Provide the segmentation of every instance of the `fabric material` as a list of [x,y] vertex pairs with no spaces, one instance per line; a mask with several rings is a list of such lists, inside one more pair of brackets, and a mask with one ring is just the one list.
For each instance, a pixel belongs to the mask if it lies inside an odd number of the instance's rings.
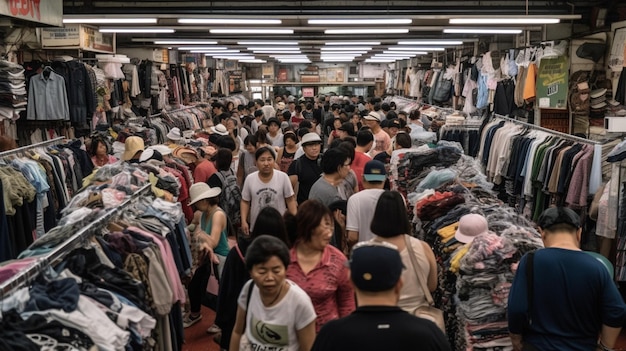
[[375,211],[377,202],[384,190],[385,189],[365,189],[353,195],[348,201],[347,205],[346,226],[346,230],[358,232],[358,240],[359,242],[372,240],[376,236],[370,229],[371,222]]

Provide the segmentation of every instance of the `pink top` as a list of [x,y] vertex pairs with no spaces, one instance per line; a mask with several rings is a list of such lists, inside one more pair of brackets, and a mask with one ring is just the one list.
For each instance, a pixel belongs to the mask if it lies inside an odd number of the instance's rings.
[[193,172],[194,182],[197,183],[206,183],[211,176],[218,171],[212,161],[205,160],[198,164],[195,168]]
[[353,289],[349,279],[349,269],[345,266],[346,258],[344,254],[336,248],[330,245],[327,245],[317,266],[307,274],[303,272],[298,262],[297,255],[295,247],[290,250],[291,257],[287,272],[287,278],[293,281],[308,294],[311,299],[317,315],[316,326],[316,330],[318,333],[322,326],[328,322],[348,315],[355,310],[355,302]]
[[185,303],[186,299],[185,291],[181,282],[176,265],[173,259],[173,254],[170,245],[164,237],[141,229],[137,227],[129,226],[128,230],[139,234],[145,237],[153,239],[159,248],[163,261],[164,269],[167,275],[168,280],[170,283],[173,293],[173,303],[180,301],[181,303]]

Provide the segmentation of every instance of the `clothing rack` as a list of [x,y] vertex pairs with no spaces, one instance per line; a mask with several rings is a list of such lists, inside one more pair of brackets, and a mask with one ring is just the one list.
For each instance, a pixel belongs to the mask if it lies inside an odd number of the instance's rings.
[[494,113],[493,118],[501,119],[510,122],[529,128],[545,132],[551,134],[556,135],[565,139],[568,139],[576,142],[590,144],[595,145],[599,145],[604,144],[601,142],[587,139],[564,133],[560,132],[550,129],[525,122],[517,120],[513,118],[500,115]]
[[103,214],[83,228],[43,257],[37,259],[29,266],[8,280],[0,284],[0,301],[11,294],[17,289],[29,284],[42,272],[47,268],[54,265],[64,258],[72,250],[85,244],[91,238],[95,231],[101,228],[109,222],[109,220],[126,210],[128,206],[140,198],[148,194],[151,189],[151,184],[148,183],[142,187],[121,204],[109,211]]
[[58,137],[53,139],[37,143],[6,151],[0,153],[0,158],[4,158],[8,156],[21,154],[29,150],[41,147],[50,146],[54,145],[59,144],[67,138],[63,137]]

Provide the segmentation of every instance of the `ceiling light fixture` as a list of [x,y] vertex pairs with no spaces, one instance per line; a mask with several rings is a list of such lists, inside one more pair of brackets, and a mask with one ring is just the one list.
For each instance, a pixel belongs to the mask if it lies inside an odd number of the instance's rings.
[[400,46],[390,46],[389,49],[395,51],[417,51],[415,52],[424,51],[443,51],[446,49],[442,47],[420,47]]
[[193,40],[154,40],[154,44],[157,45],[213,45],[217,44],[217,41],[194,40]]
[[210,55],[208,54],[204,56],[211,56],[214,58],[219,59],[238,60],[242,60],[246,59],[253,60],[257,58],[253,56],[240,56],[220,55]]
[[449,45],[462,45],[464,41],[460,40],[418,40],[416,41],[400,41],[399,40],[398,45]]
[[250,28],[246,29],[240,28],[242,29],[210,29],[210,33],[215,34],[293,34],[295,30],[291,29],[270,29]]
[[501,17],[470,18],[451,18],[449,21],[450,24],[497,24],[522,25],[529,24],[527,25],[546,24],[555,24],[560,23],[560,19],[556,18],[547,18],[527,17],[529,16],[521,17],[505,17],[499,16]]
[[328,29],[323,32],[326,34],[404,34],[409,32],[409,28],[385,28],[373,29]]
[[243,18],[186,18],[178,19],[178,23],[183,24],[234,24],[238,25],[243,24],[251,24],[256,25],[269,24],[274,25],[278,24],[282,24],[282,20],[278,19],[265,19]]
[[409,19],[399,19],[390,18],[386,19],[309,19],[307,24],[316,25],[379,25],[402,24],[411,24],[413,20]]
[[328,46],[337,45],[345,46],[356,45],[361,45],[376,46],[381,44],[381,42],[373,41],[339,41],[335,42],[327,42],[324,44]]
[[[346,48],[340,47],[321,47],[320,49],[323,51],[342,51],[346,50]],[[372,50],[372,47],[352,47],[349,49],[354,50],[358,50],[363,51],[363,50],[367,51]]]
[[228,48],[224,46],[179,46],[178,49],[181,50],[227,50]]
[[278,60],[282,63],[311,63],[311,61],[307,59],[305,60]]
[[324,51],[320,52],[323,54],[336,55],[348,54],[352,54],[359,55],[366,54],[370,51]]
[[368,63],[391,63],[396,61],[397,60],[391,59],[387,60],[375,59],[366,59],[365,62]]
[[428,53],[425,51],[401,51],[387,50],[382,52],[385,54],[401,54],[399,55],[410,53],[408,54],[417,55],[425,55]]
[[261,50],[265,50],[284,51],[298,51],[301,49],[298,47],[247,47],[247,49],[252,51]]
[[105,33],[174,33],[176,30],[169,28],[100,28],[98,32]]
[[155,18],[64,18],[63,21],[64,24],[156,24],[158,20]]
[[240,41],[236,43],[239,45],[289,45],[293,46],[298,45],[298,41]]
[[255,50],[253,51],[254,53],[263,54],[281,53],[286,53],[301,54],[302,52],[298,50],[299,51],[285,51],[267,50]]
[[519,34],[523,31],[520,29],[509,29],[487,28],[445,28],[442,32],[449,34]]
[[219,50],[215,51],[207,50],[191,50],[190,53],[205,53],[217,55],[217,54],[240,55],[251,55],[248,53],[242,53],[238,50]]
[[251,60],[239,60],[239,62],[246,63],[265,63],[268,61],[261,59],[253,59]]

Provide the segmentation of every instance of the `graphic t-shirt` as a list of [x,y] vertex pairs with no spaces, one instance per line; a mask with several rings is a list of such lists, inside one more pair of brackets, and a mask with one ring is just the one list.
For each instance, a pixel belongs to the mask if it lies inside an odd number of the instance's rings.
[[[298,351],[300,348],[296,332],[304,328],[316,319],[316,314],[310,298],[303,290],[287,278],[286,282],[290,285],[289,290],[282,300],[272,307],[265,307],[262,303],[258,287],[253,288],[248,307],[245,333],[254,351]],[[238,301],[239,306],[245,310],[249,288],[253,281],[249,280],[242,289]]]
[[285,199],[295,195],[287,174],[278,170],[274,170],[273,175],[270,181],[266,183],[262,182],[259,177],[258,171],[250,174],[245,181],[242,192],[242,199],[250,202],[250,213],[248,223],[251,231],[253,230],[256,219],[260,211],[267,206],[273,207],[283,215],[287,209]]

